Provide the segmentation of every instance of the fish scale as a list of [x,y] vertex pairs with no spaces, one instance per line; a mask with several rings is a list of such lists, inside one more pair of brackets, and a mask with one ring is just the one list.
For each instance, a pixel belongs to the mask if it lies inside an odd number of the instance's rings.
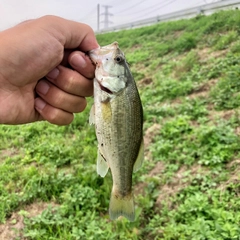
[[143,159],[143,112],[140,97],[134,80],[130,71],[124,55],[115,41],[114,43],[90,52],[90,57],[96,65],[94,84],[94,104],[90,116],[90,122],[95,124],[98,146],[97,171],[103,178],[106,174],[109,167],[112,172],[113,186],[110,201],[109,212],[111,220],[123,215],[131,221],[135,218],[132,188],[132,174],[141,166]]

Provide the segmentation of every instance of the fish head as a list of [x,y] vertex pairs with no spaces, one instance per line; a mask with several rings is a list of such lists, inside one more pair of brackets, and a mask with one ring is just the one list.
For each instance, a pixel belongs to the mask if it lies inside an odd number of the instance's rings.
[[102,47],[93,50],[88,53],[92,61],[96,66],[95,74],[95,78],[97,81],[102,91],[103,91],[109,95],[115,95],[122,91],[126,87],[127,79],[126,71],[128,67],[124,54],[120,49],[117,42],[112,43],[112,44]]

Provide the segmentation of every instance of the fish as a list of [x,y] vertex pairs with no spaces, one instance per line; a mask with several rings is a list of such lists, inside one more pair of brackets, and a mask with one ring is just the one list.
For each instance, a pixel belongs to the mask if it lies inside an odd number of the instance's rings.
[[141,167],[144,157],[143,126],[143,109],[139,93],[135,82],[124,54],[119,47],[118,42],[113,42],[112,44],[94,49],[89,52],[89,57],[96,66],[94,82],[94,103],[91,109],[89,119],[89,124],[95,124],[95,130],[98,143],[97,164],[97,172],[101,177],[105,177],[110,167],[113,183],[109,206],[109,215],[111,220],[117,219],[121,216],[125,217],[130,221],[135,221],[135,213],[134,200],[132,186],[132,175]]

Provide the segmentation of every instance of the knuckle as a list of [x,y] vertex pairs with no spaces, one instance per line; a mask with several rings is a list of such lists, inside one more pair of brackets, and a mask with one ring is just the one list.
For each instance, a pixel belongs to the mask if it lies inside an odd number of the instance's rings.
[[66,91],[71,92],[72,92],[72,90],[76,88],[76,84],[75,83],[77,79],[76,80],[76,75],[74,74],[69,74],[68,78],[67,76],[66,79],[64,87]]
[[[64,93],[60,91],[56,91],[54,95],[53,93],[51,97],[51,103],[49,104],[53,105],[53,107],[61,108],[61,106],[64,106],[66,104],[65,95]],[[56,97],[53,97],[54,96]]]
[[47,118],[45,119],[49,122],[53,124],[59,125],[59,126],[63,125],[67,125],[71,123],[72,122],[74,118],[73,114],[66,112],[61,111],[57,109],[52,109],[48,114]]
[[58,109],[52,109],[52,110],[48,112],[47,118],[46,120],[51,123],[56,124],[57,124],[59,120],[59,116]]

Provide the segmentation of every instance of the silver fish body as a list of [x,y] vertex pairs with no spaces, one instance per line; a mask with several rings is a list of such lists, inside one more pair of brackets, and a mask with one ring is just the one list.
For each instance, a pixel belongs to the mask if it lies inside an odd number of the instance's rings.
[[114,43],[90,52],[90,57],[96,65],[94,84],[94,104],[90,116],[90,123],[94,123],[98,142],[98,149],[97,170],[98,174],[104,177],[110,167],[112,173],[113,185],[110,202],[109,210],[110,218],[115,219],[123,215],[131,221],[135,220],[134,206],[132,190],[132,176],[133,172],[139,169],[143,160],[143,114],[142,105],[136,85],[123,53],[119,48],[117,42]]

